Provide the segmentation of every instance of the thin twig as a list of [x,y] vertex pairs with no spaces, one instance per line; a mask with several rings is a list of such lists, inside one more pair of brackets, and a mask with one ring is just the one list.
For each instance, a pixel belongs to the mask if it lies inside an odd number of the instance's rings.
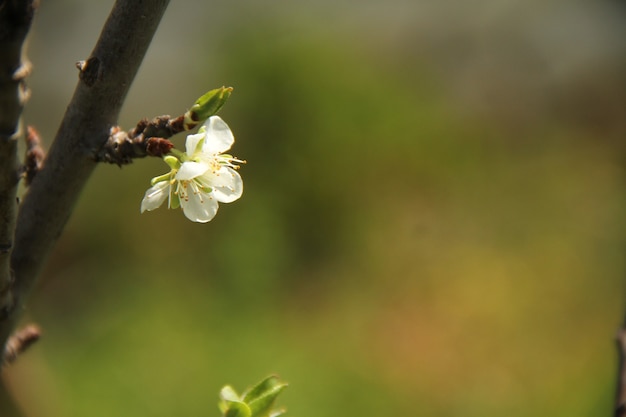
[[118,127],[111,128],[111,133],[107,141],[96,156],[96,161],[101,162],[113,163],[120,166],[131,163],[133,159],[149,156],[155,156],[160,157],[168,153],[174,145],[166,139],[176,134],[185,131],[184,120],[184,115],[176,118],[172,118],[168,115],[164,115],[155,118],[151,120],[143,119],[138,122],[135,128],[128,132],[123,131]]
[[[135,127],[127,133],[117,126],[112,128],[108,139],[95,157],[98,162],[114,163],[120,166],[131,163],[134,158],[142,158],[148,156],[164,157],[174,146],[168,139],[175,134],[193,129],[204,120],[217,113],[231,95],[234,88],[224,86],[209,91],[199,98],[189,110],[179,117],[172,118],[168,115],[160,116],[151,120],[145,119],[140,120]],[[85,62],[81,61],[76,65],[83,72],[90,65],[89,61]]]

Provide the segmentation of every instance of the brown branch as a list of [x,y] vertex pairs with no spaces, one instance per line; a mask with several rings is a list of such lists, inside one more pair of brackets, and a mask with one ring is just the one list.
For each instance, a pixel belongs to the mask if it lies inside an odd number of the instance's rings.
[[25,351],[37,341],[41,337],[41,332],[38,326],[33,325],[29,325],[17,331],[9,338],[5,346],[3,358],[4,362],[3,365],[5,366],[15,362],[19,355]]
[[30,28],[38,2],[34,0],[6,0],[1,3],[0,12],[0,107],[0,134],[4,138],[13,136],[18,130],[18,125],[24,104],[28,95],[24,79],[30,72],[30,64],[24,55],[24,42]]
[[61,233],[68,219],[82,189],[96,166],[95,155],[107,140],[111,127],[115,125],[123,102],[169,1],[165,0],[117,0],[90,57],[82,69],[79,82],[42,168],[35,177],[22,203],[17,220],[14,248],[11,258],[11,266],[14,272],[15,280],[13,287],[16,308],[9,313],[9,317],[0,322],[0,346],[5,344],[17,321],[32,288],[52,247]]
[[31,0],[2,1],[0,9],[0,319],[7,316],[14,306],[14,302],[11,288],[13,277],[10,265],[10,259],[13,246],[17,212],[17,188],[20,176],[20,169],[17,154],[17,140],[21,135],[20,120],[23,107],[29,95],[24,80],[30,72],[30,64],[24,55],[24,43],[33,19],[38,2]]
[[135,128],[128,132],[123,131],[117,126],[111,129],[111,133],[108,139],[96,156],[96,161],[101,162],[114,163],[121,166],[122,165],[131,163],[134,158],[140,158],[148,156],[155,156],[159,157],[167,154],[174,145],[167,138],[186,130],[184,124],[184,115],[173,119],[168,115],[157,117],[150,121],[143,119],[138,122]]

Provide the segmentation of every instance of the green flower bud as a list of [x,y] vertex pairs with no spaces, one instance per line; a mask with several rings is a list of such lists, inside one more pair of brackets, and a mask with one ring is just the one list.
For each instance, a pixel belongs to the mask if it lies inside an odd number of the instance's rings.
[[208,92],[199,98],[191,108],[191,109],[184,114],[184,126],[186,130],[191,129],[200,123],[217,113],[226,102],[234,89],[231,87],[222,87]]

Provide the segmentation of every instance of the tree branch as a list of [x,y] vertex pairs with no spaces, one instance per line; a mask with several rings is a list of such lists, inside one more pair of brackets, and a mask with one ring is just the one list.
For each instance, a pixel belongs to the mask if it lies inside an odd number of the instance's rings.
[[28,91],[23,80],[30,73],[30,65],[24,55],[23,46],[35,12],[37,2],[32,0],[13,0],[0,2],[0,318],[5,317],[14,305],[11,289],[13,278],[10,266],[10,259],[13,243],[17,211],[17,190],[20,174],[20,170],[17,154],[17,140],[21,136],[20,121],[21,113],[28,96]]
[[66,112],[58,132],[42,168],[34,178],[18,214],[14,249],[10,260],[15,279],[13,290],[17,308],[0,325],[0,342],[3,346],[16,323],[25,302],[50,251],[63,229],[83,187],[96,166],[95,156],[108,138],[111,127],[115,125],[125,97],[165,10],[170,0],[117,0],[89,59],[81,65],[80,80]]

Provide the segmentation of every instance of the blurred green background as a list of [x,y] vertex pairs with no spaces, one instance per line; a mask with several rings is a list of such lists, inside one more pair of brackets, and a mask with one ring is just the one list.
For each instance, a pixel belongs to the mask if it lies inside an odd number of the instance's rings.
[[[168,170],[160,160],[139,160],[127,167],[100,166],[85,190],[30,303],[27,319],[42,325],[44,338],[5,373],[4,380],[26,417],[217,416],[217,391],[228,382],[240,390],[274,372],[291,384],[278,400],[294,417],[369,416],[611,416],[617,367],[613,337],[624,315],[624,164],[626,128],[626,6],[618,1],[507,1],[337,0],[202,2],[173,0],[128,97],[119,123],[128,130],[142,117],[183,113],[202,92],[225,84],[236,91],[221,113],[238,138],[232,153],[248,161],[241,171],[246,189],[241,200],[221,207],[216,219],[206,225],[192,224],[178,211],[161,210],[141,215],[138,207],[151,178]],[[49,144],[78,79],[74,63],[89,56],[113,1],[43,1],[30,40],[29,56],[35,67],[25,122],[36,125]],[[174,140],[183,147],[184,134]]]

